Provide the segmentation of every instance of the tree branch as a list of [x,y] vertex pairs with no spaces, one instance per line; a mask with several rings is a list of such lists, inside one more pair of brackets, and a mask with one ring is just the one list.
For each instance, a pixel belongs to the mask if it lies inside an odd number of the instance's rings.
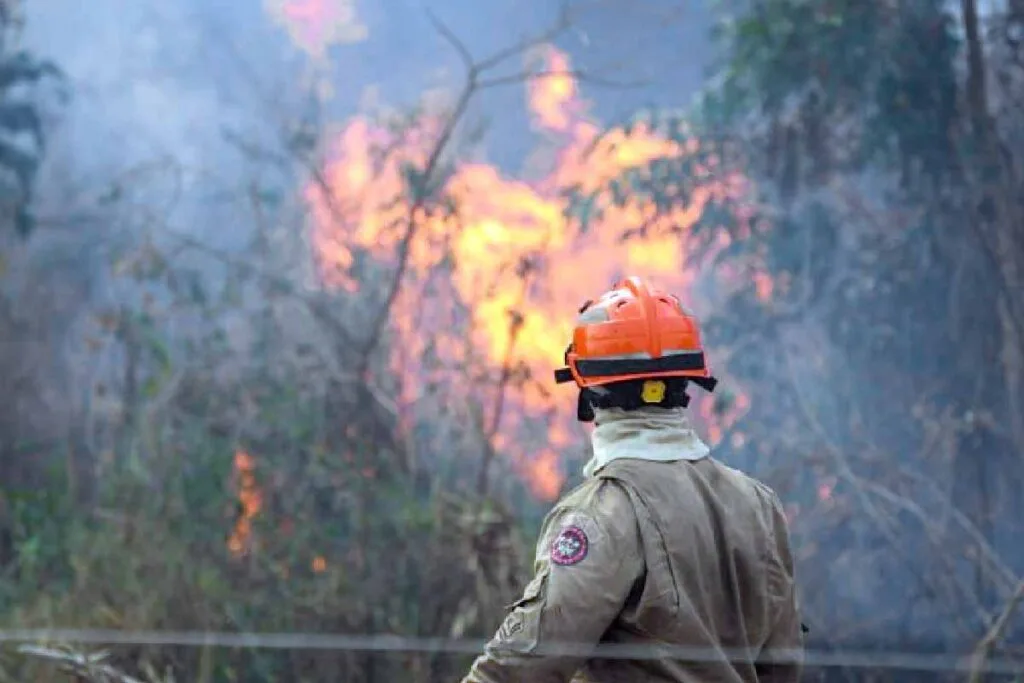
[[[509,58],[532,47],[549,42],[569,26],[569,15],[567,6],[563,6],[560,16],[553,26],[538,36],[511,45],[478,62],[474,62],[468,49],[445,24],[432,14],[428,16],[439,32],[454,48],[464,63],[466,71],[464,84],[451,113],[433,146],[421,173],[420,182],[429,187],[437,172],[440,159],[447,148],[456,128],[465,114],[474,95],[486,84],[499,85],[499,80],[482,78],[486,73]],[[400,292],[402,283],[408,268],[408,261],[412,243],[419,231],[418,216],[425,207],[428,199],[425,193],[417,193],[407,212],[407,227],[398,247],[398,263],[390,281],[382,307],[370,325],[368,335],[362,349],[359,367],[360,375],[366,371],[369,361]]]
[[1005,630],[1018,606],[1024,598],[1024,579],[1018,583],[1015,590],[999,615],[994,621],[988,631],[979,643],[974,654],[971,672],[969,679],[970,683],[980,683],[986,660]]
[[641,87],[650,83],[645,81],[616,81],[592,76],[586,71],[575,69],[576,70],[552,71],[542,71],[536,72],[524,71],[503,76],[499,76],[479,81],[478,87],[482,89],[543,79],[552,77],[565,76],[571,77],[578,82],[586,82],[604,87],[617,88],[632,88]]

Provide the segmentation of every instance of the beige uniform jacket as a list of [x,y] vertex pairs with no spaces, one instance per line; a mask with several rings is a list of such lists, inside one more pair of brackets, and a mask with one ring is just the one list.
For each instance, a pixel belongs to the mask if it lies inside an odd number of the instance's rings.
[[[535,575],[462,683],[585,683],[792,683],[798,681],[803,644],[787,525],[779,499],[769,487],[707,456],[695,461],[656,462],[626,458],[613,461],[559,502],[545,520],[536,552]],[[609,654],[587,657],[592,647],[599,642]]]

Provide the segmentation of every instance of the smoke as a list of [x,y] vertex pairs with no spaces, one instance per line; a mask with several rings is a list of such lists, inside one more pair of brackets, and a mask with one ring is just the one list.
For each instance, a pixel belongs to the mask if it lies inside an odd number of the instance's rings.
[[[394,107],[414,103],[427,88],[453,88],[460,80],[458,57],[431,24],[427,9],[445,22],[473,54],[481,56],[528,36],[551,23],[559,3],[506,0],[471,4],[464,0],[392,0],[380,3],[351,0],[185,1],[170,3],[147,0],[98,0],[89,3],[57,2],[27,3],[26,47],[52,57],[68,72],[77,97],[60,132],[82,174],[93,175],[156,156],[171,155],[188,168],[226,170],[221,129],[226,125],[266,126],[271,119],[284,119],[304,88],[319,81],[330,94],[329,115],[337,119],[353,113],[369,92]],[[589,0],[571,4],[577,21],[563,41],[581,70],[625,84],[600,89],[593,112],[602,120],[617,120],[642,107],[684,105],[700,85],[711,54],[707,39],[711,16],[703,3],[647,2],[640,5]],[[490,93],[477,114],[491,124],[496,143],[488,147],[501,167],[521,162],[523,122],[520,89],[508,88]]]

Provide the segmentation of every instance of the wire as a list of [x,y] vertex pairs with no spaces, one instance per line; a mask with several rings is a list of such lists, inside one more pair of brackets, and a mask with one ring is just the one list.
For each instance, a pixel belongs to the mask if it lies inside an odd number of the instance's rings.
[[[77,629],[27,629],[23,630],[0,630],[0,643],[159,646],[382,652],[394,652],[474,655],[483,651],[486,642],[480,640],[408,637],[389,635],[343,635],[311,633],[279,633],[176,631],[133,631]],[[969,656],[919,654],[902,652],[836,652],[805,650],[802,657],[806,668],[870,668],[930,672],[963,672],[978,671],[991,674],[1024,675],[1024,664],[1007,658],[993,658],[976,667]],[[749,653],[737,651],[732,653],[713,648],[689,648],[665,645],[604,643],[593,645],[566,643],[549,643],[538,647],[530,655],[571,656],[595,659],[720,661],[724,659],[749,662]],[[772,661],[791,661],[801,653],[794,651],[779,651],[772,657]]]

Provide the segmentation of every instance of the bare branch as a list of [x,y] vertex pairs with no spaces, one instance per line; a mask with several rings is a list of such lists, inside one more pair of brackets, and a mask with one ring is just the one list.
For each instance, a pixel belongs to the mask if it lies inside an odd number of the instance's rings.
[[650,83],[646,81],[618,81],[592,76],[587,71],[575,70],[530,72],[526,71],[487,79],[483,79],[478,82],[478,88],[483,89],[526,82],[534,80],[542,80],[546,78],[562,76],[568,76],[579,82],[585,82],[604,87],[625,89],[641,87]]
[[[522,53],[532,47],[549,42],[570,25],[568,6],[564,4],[559,17],[552,27],[535,37],[520,42],[498,51],[483,61],[467,63],[464,84],[451,113],[433,146],[421,173],[421,181],[428,186],[434,178],[440,159],[447,148],[456,128],[464,116],[473,97],[481,88],[483,83],[499,85],[498,79],[482,80],[481,75],[499,65],[512,56]],[[411,245],[419,230],[418,214],[423,210],[428,199],[424,193],[418,193],[407,214],[407,227],[398,247],[398,264],[388,286],[383,306],[370,326],[360,363],[360,373],[364,372],[401,289],[401,284],[406,274]],[[469,56],[469,51],[441,22],[436,21],[435,26],[447,40],[451,42],[465,61]]]
[[979,683],[982,679],[982,674],[985,670],[985,663],[996,643],[1002,635],[1021,601],[1024,600],[1024,579],[1018,583],[1015,590],[999,615],[994,621],[986,634],[979,643],[973,658],[971,674],[969,679],[970,683]]
[[441,36],[450,43],[460,56],[467,71],[471,72],[475,69],[474,60],[470,52],[464,43],[428,8],[425,10],[429,20]]
[[[843,479],[851,484],[864,510],[876,523],[880,532],[891,545],[894,551],[903,558],[909,568],[913,569],[915,565],[894,530],[892,521],[886,518],[870,496],[869,492],[898,504],[905,509],[911,512],[927,525],[928,516],[916,506],[883,488],[866,481],[854,473],[847,458],[840,449],[828,436],[824,428],[817,419],[812,408],[796,382],[792,359],[789,353],[783,352],[785,363],[798,406],[808,424],[831,456],[838,473]],[[918,580],[927,585],[932,581],[915,570]],[[990,550],[982,539],[977,539],[980,550]],[[1000,565],[995,558],[994,551],[989,558],[998,569]],[[975,608],[982,615],[981,605],[975,600]],[[964,527],[970,533],[971,527]]]
[[[516,311],[510,311],[511,320],[509,326],[506,352],[503,361],[495,397],[495,401],[492,411],[491,422],[484,432],[484,436],[487,446],[484,452],[478,476],[477,489],[482,499],[486,497],[489,485],[489,474],[490,468],[496,454],[493,445],[493,441],[500,427],[503,413],[506,390],[511,379],[515,348],[523,325],[523,317]],[[524,276],[520,301],[524,300],[528,287],[528,277]]]
[[571,24],[571,15],[568,3],[563,2],[557,19],[550,28],[537,36],[525,39],[505,48],[476,64],[477,73],[490,70],[514,56],[521,54],[532,48],[550,42],[566,30]]
[[[384,303],[370,327],[370,331],[364,347],[360,368],[361,372],[365,370],[371,353],[377,344],[379,336],[391,313],[392,308],[401,289],[401,284],[407,270],[411,244],[418,232],[419,225],[415,217],[423,208],[427,199],[424,193],[418,193],[408,212],[407,228],[399,245],[398,254],[398,265],[392,277]],[[475,79],[471,76],[467,81],[454,109],[433,148],[422,173],[422,183],[429,184],[438,163],[458,123],[461,119],[475,90]]]
[[335,333],[348,345],[354,344],[354,340],[348,328],[333,315],[328,304],[322,299],[301,290],[292,282],[261,267],[255,266],[246,260],[226,253],[189,236],[169,230],[165,234],[186,247],[210,256],[230,266],[240,269],[257,277],[272,285],[283,293],[303,303],[314,316]]

